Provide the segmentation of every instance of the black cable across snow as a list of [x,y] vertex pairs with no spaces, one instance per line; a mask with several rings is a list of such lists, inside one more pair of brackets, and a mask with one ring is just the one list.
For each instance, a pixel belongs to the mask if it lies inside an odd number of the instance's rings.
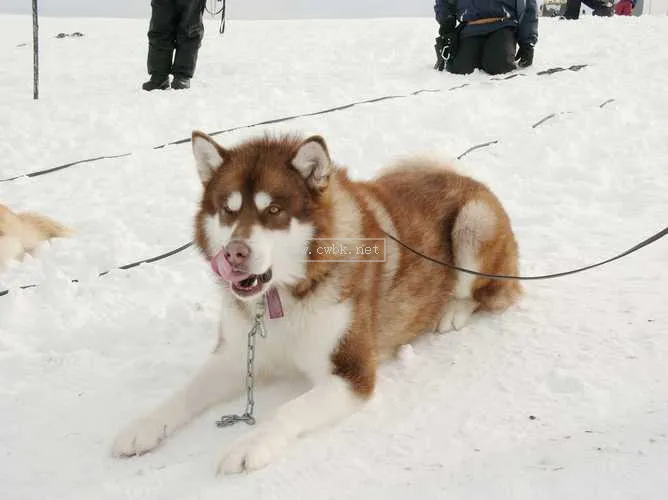
[[[181,252],[192,246],[194,242],[192,241],[177,248],[154,257],[149,258],[123,265],[111,270],[98,273],[98,277],[104,276],[116,270],[129,270],[142,264],[151,263],[161,260]],[[17,287],[20,289],[27,289],[39,287],[39,284],[32,284],[30,285],[25,285]],[[10,293],[10,289],[0,290],[0,297]],[[78,279],[72,279],[70,283],[79,283]]]
[[471,147],[468,149],[463,153],[457,157],[457,159],[461,159],[462,158],[471,152],[480,149],[487,147],[491,145],[496,144],[500,141],[497,140],[493,140],[488,142],[479,144]]
[[533,129],[537,128],[539,126],[550,119],[555,117],[556,115],[556,113],[551,113],[553,114],[548,115],[540,120],[534,124],[532,126]]
[[[432,93],[449,92],[472,85],[472,83],[464,83],[464,84],[446,89],[422,89],[405,94],[385,96],[363,100],[314,112],[293,115],[230,128],[212,132],[208,135],[213,136],[261,126],[285,122],[304,117],[310,117],[346,110],[360,105],[377,103],[389,100],[404,99],[424,93]],[[9,182],[25,177],[32,178],[55,172],[81,164],[90,163],[105,159],[114,159],[134,155],[130,152],[113,155],[102,155],[87,159],[75,161],[38,171],[19,175],[4,179],[0,179],[0,183]],[[558,67],[538,72],[536,75],[549,75],[564,71],[577,71],[589,65],[582,64],[570,66],[566,68]],[[157,150],[168,146],[189,143],[193,139],[189,137],[155,146],[151,149]],[[519,72],[502,78],[495,77],[490,80],[497,81],[508,80],[520,76],[528,76]]]
[[[138,266],[145,263],[152,263],[166,258],[173,255],[181,252],[191,246],[193,243],[192,241],[175,249],[157,256],[120,266],[116,268],[99,273],[98,276],[101,277],[106,275],[115,270],[127,270]],[[482,149],[501,142],[501,140],[494,140],[482,143],[470,147],[456,158],[461,159],[470,153],[477,150]],[[561,113],[551,113],[531,126],[534,129],[541,124]],[[38,287],[38,284],[18,286],[19,289],[28,289]],[[598,105],[599,109],[615,100],[609,99]],[[11,290],[0,290],[0,297],[8,294]],[[77,283],[80,281],[74,278],[70,283]],[[420,92],[428,92],[428,90],[421,90]],[[383,100],[388,98],[379,98]],[[569,274],[572,272],[562,273]],[[663,237],[664,234],[659,237]]]
[[[629,250],[603,262],[580,269],[543,277],[519,277],[499,276],[499,279],[542,279],[571,274],[602,265],[627,255],[665,236],[668,232],[668,228],[665,229]],[[182,246],[154,257],[138,261],[99,273],[99,277],[105,276],[115,270],[129,270],[142,264],[156,262],[181,252],[192,246],[194,242],[190,241]],[[386,100],[399,98],[402,96],[385,96],[347,105],[342,107],[332,108],[305,115],[296,115],[278,120],[283,121],[294,119],[301,116],[310,116],[328,113],[335,110],[346,109],[361,103],[378,102]],[[500,140],[494,140],[471,146],[456,158],[460,159],[476,150],[482,149],[501,142]],[[532,130],[537,127],[561,113],[552,113],[532,125]],[[422,89],[407,95],[414,95],[427,92],[440,92],[440,89]],[[214,132],[209,135],[215,135],[242,128],[246,128],[259,125],[255,124],[248,126]],[[63,166],[55,167],[49,171],[59,170],[76,164],[92,160],[84,160]],[[38,284],[19,286],[19,289],[28,289],[38,287]],[[598,105],[599,109],[614,101],[614,99],[609,99]],[[0,297],[9,294],[10,290],[0,290]],[[190,141],[190,139],[184,139],[169,144],[179,144]],[[131,155],[131,153],[125,154],[107,158],[114,158]],[[261,124],[275,123],[277,120],[271,120]],[[79,283],[78,279],[73,279],[70,283]],[[419,254],[418,250],[410,249],[414,252]],[[394,239],[391,235],[387,235],[392,239]],[[38,173],[32,175],[42,175]],[[155,148],[166,146],[162,145]]]

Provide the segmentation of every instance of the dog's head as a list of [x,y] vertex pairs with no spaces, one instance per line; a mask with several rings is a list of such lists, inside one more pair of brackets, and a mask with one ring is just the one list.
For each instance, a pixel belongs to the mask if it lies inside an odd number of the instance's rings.
[[199,211],[196,217],[196,242],[211,261],[213,269],[228,283],[232,292],[241,299],[251,299],[261,294],[272,284],[292,285],[305,278],[306,270],[305,248],[318,231],[318,215],[325,198],[333,168],[325,142],[319,135],[304,139],[292,137],[271,138],[267,136],[245,142],[233,148],[224,148],[203,132],[195,131],[192,135],[192,146],[198,173],[203,185],[203,192]]

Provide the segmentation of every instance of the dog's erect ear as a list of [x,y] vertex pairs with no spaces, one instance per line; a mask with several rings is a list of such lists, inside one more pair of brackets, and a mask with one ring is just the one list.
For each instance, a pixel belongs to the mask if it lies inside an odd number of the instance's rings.
[[322,137],[317,135],[309,138],[304,141],[299,148],[292,161],[292,165],[299,171],[306,180],[308,185],[317,190],[322,191],[327,187],[332,170],[332,166],[326,143]]
[[202,183],[205,184],[210,180],[214,173],[224,162],[227,156],[227,152],[220,146],[209,136],[202,132],[195,130],[192,134],[192,148],[196,163],[197,170]]

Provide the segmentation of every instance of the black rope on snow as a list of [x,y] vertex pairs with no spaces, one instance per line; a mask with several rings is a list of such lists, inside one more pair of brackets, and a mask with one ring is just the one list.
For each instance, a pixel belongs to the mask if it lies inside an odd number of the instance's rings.
[[[406,95],[395,95],[373,98],[344,105],[334,107],[314,112],[289,116],[255,123],[216,131],[207,134],[213,136],[250,128],[282,122],[285,122],[304,117],[310,117],[349,109],[358,105],[374,103],[383,101],[403,98],[425,92],[437,92],[440,90],[426,89],[422,89]],[[159,149],[167,146],[184,144],[191,142],[192,138],[185,138],[155,147],[152,149]]]
[[[193,243],[192,241],[178,248],[155,257],[139,261],[116,268],[114,270],[127,270],[142,264],[155,262],[180,252],[191,246]],[[456,158],[460,159],[472,152],[489,146],[501,142],[499,139],[475,145],[469,148]],[[25,289],[34,288],[40,285],[36,284],[19,286],[20,289]],[[109,274],[112,270],[108,270],[98,274],[99,277]],[[0,291],[0,297],[8,294],[10,290]],[[539,123],[546,121],[550,117],[556,116],[556,114],[552,114],[540,121]],[[607,104],[613,100],[609,99],[602,104]],[[433,92],[429,90],[421,90],[420,92]],[[73,283],[78,283],[77,279],[70,281]],[[393,238],[389,233],[388,237]],[[526,278],[529,279],[539,279],[537,278]],[[536,129],[535,125],[531,127]],[[428,258],[429,261],[434,259]],[[410,249],[413,251],[419,253],[417,251]],[[664,234],[659,237],[662,237],[666,234]]]
[[462,158],[471,152],[475,150],[476,150],[487,147],[491,145],[496,144],[500,141],[496,140],[493,140],[493,141],[488,142],[473,146],[468,149],[463,153],[459,156],[457,158],[458,160]]
[[[668,226],[655,234],[649,237],[625,251],[615,256],[600,262],[567,271],[544,275],[530,276],[520,276],[492,274],[479,272],[453,265],[431,257],[413,248],[394,236],[384,231],[384,234],[397,243],[415,254],[438,265],[469,274],[497,280],[540,280],[551,279],[571,275],[595,268],[613,262],[639,250],[655,242],[668,235]],[[116,269],[126,270],[135,267],[144,263],[151,263],[165,258],[180,252],[193,245],[192,241],[176,249],[153,258],[147,259],[122,266]],[[18,287],[22,289],[37,288],[39,284],[33,284]],[[10,290],[0,291],[0,297],[9,294]],[[110,273],[112,271],[106,271],[97,275],[100,277]],[[70,283],[78,283],[79,281],[75,279]]]
[[[520,76],[526,76],[526,75],[518,73],[503,77],[502,80],[507,80]],[[495,79],[498,80],[498,79],[499,78]]]
[[466,87],[472,85],[471,83],[465,83],[463,84],[449,88],[448,91],[452,91]]
[[[484,148],[497,143],[502,142],[499,140],[496,140],[484,143],[473,146],[456,158],[461,159],[472,151]],[[561,114],[569,114],[573,112],[559,112],[550,114],[533,124],[531,128],[534,129],[551,119]],[[609,99],[597,106],[601,108],[610,103],[615,101],[615,99]]]
[[496,280],[542,280],[562,277],[578,273],[595,268],[619,259],[639,250],[652,243],[668,235],[668,226],[655,234],[647,238],[638,244],[627,250],[615,256],[600,262],[564,272],[535,276],[520,276],[489,274],[475,271],[459,267],[428,256],[404,243],[395,237],[384,231],[383,231],[388,237],[413,253],[425,259],[441,266],[469,274],[477,276],[485,277]]
[[417,95],[418,95],[422,93],[437,93],[441,91],[441,89],[422,89],[417,91],[416,91],[412,94]]
[[[561,277],[592,269],[617,260],[638,250],[668,235],[668,226],[657,233],[631,248],[607,260],[573,270],[540,276],[518,276],[487,274],[478,272],[452,265],[428,256],[409,246],[390,234],[383,231],[388,237],[417,255],[437,264],[466,273],[495,279],[510,280],[540,280]],[[181,247],[151,258],[131,263],[114,269],[115,270],[127,270],[145,263],[152,263],[178,253],[192,246],[195,242],[191,241]],[[500,142],[499,139],[476,145],[469,148],[456,158],[462,158],[471,152]],[[535,124],[532,129],[556,115],[551,114]],[[28,289],[38,287],[39,284],[19,286],[19,289]],[[614,101],[614,99],[608,99],[597,107],[601,108]],[[109,270],[98,274],[99,278],[108,274],[113,270]],[[0,291],[0,297],[8,294],[11,290]],[[431,92],[428,90],[422,90],[416,92]],[[70,283],[78,283],[79,281],[75,279]]]
[[538,72],[537,71],[536,75],[550,75],[558,72],[565,71],[578,71],[589,65],[587,64],[582,64],[578,65],[573,65],[567,68],[559,67],[552,68]]
[[534,124],[532,126],[533,129],[537,128],[539,126],[550,119],[554,118],[556,115],[556,113],[553,113],[543,118]]
[[154,257],[138,261],[128,264],[119,267],[115,269],[106,271],[98,274],[100,277],[104,276],[108,274],[114,270],[127,270],[138,266],[142,264],[152,263],[166,258],[181,252],[185,250],[193,245],[193,241],[191,241],[175,249]]
[[[152,263],[166,258],[181,252],[192,246],[194,242],[192,241],[175,249],[151,258],[145,259],[121,266],[113,269],[98,273],[98,277],[102,277],[116,270],[128,270],[143,264]],[[33,284],[20,286],[17,288],[24,290],[38,287],[40,284]],[[0,297],[10,293],[10,289],[0,290]],[[79,283],[79,280],[73,279],[70,283]]]
[[[395,95],[369,99],[360,101],[315,112],[308,113],[289,116],[221,130],[208,134],[212,136],[260,126],[289,121],[298,118],[315,116],[348,109],[358,105],[380,102],[385,100],[405,98],[427,92],[432,93],[438,93],[446,91],[452,91],[472,85],[471,83],[464,83],[464,84],[446,89],[425,89],[419,90],[403,95]],[[79,164],[92,162],[104,159],[113,159],[132,155],[134,153],[123,153],[125,154],[99,156],[94,158],[73,162],[37,172],[19,175],[11,178],[4,179],[0,179],[0,183],[13,181],[23,177],[33,177],[60,170]],[[561,71],[577,71],[587,66],[587,64],[575,65],[568,68],[554,68],[537,73],[537,75],[550,74]],[[189,137],[152,147],[156,150],[172,145],[178,145],[191,142],[192,139]],[[527,76],[522,74],[515,74],[507,77],[502,80],[506,80],[516,76]]]
[[125,154],[105,156],[101,156],[89,159],[77,161],[65,164],[55,167],[9,178],[0,180],[0,182],[8,182],[12,181],[17,180],[23,177],[27,177],[29,178],[36,177],[50,173],[70,167],[79,164],[92,162],[104,159],[112,159],[124,157],[133,155],[131,153],[125,153]]
[[[534,129],[541,125],[547,121],[555,117],[560,114],[567,114],[570,112],[560,112],[558,113],[553,113],[548,115],[537,122],[531,127],[534,128]],[[615,99],[607,99],[597,107],[602,108],[611,103],[615,101]]]
[[[396,95],[379,97],[335,107],[310,113],[294,115],[236,127],[215,131],[207,135],[214,136],[254,127],[284,122],[303,117],[308,117],[325,114],[348,109],[361,104],[367,104],[403,98],[424,93],[437,93],[442,91],[439,89],[422,89],[406,95]],[[125,154],[102,156],[73,162],[51,168],[0,180],[0,182],[10,182],[25,177],[36,177],[74,166],[78,164],[87,163],[105,159],[115,159],[130,156],[134,153],[123,153]],[[185,144],[191,142],[191,138],[186,138],[153,147],[154,150],[161,149],[168,146]],[[487,142],[486,144],[475,147],[460,155],[459,159],[474,149],[492,144]],[[464,84],[463,86],[457,87],[453,87],[453,89],[461,88],[470,84]]]

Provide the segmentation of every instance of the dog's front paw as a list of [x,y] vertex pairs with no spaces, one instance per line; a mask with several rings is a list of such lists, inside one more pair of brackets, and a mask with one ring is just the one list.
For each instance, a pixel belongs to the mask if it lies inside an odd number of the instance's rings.
[[453,330],[460,330],[467,325],[471,317],[477,306],[476,302],[470,299],[452,299],[448,305],[441,319],[437,330],[440,333],[445,333]]
[[143,454],[157,447],[166,436],[167,428],[166,424],[158,420],[151,418],[143,418],[133,422],[121,431],[116,437],[112,446],[112,455],[116,457],[124,457]]
[[229,448],[224,451],[218,463],[217,474],[230,474],[254,471],[265,467],[278,455],[280,451],[288,445],[290,435],[276,427],[267,427],[254,429],[234,442]]

